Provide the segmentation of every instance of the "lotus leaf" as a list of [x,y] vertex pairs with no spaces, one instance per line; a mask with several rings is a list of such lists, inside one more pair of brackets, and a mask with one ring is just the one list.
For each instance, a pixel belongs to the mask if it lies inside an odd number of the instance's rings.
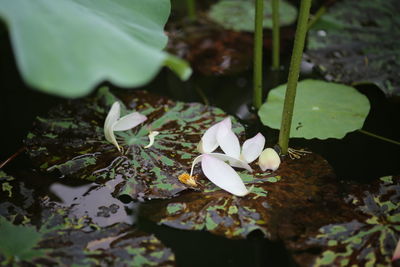
[[99,83],[106,80],[122,87],[131,87],[143,85],[152,79],[164,64],[175,71],[184,79],[189,77],[191,70],[185,62],[162,51],[167,42],[167,38],[163,31],[164,25],[169,15],[171,3],[167,0],[117,0],[95,1],[69,0],[40,0],[36,1],[22,0],[14,1],[1,1],[0,6],[0,17],[4,20],[10,31],[10,35],[18,66],[26,82],[41,91],[66,97],[79,97],[87,94]]
[[398,0],[381,1],[377,0],[366,0],[362,1],[352,0],[344,0],[332,6],[329,10],[312,29],[309,34],[307,55],[320,69],[328,80],[349,83],[372,83],[378,86],[388,97],[400,95],[400,49],[398,43],[400,35],[400,19],[398,15],[400,11],[400,6]]
[[[311,266],[349,266],[353,265],[362,266],[389,266],[391,263],[391,257],[393,253],[400,236],[400,181],[399,177],[389,176],[382,178],[377,182],[372,185],[367,187],[358,185],[353,185],[349,195],[346,199],[351,209],[355,210],[352,220],[340,223],[329,224],[320,228],[315,234],[307,237],[296,246],[303,252],[312,247],[315,251],[322,250],[321,254],[311,261]],[[298,262],[304,263],[306,260],[301,253],[296,256]]]
[[[107,228],[101,228],[91,222],[86,218],[74,219],[67,216],[68,211],[58,207],[54,206],[43,213],[43,224],[38,232],[34,227],[21,225],[17,226],[0,217],[0,231],[2,235],[2,241],[0,245],[0,262],[10,262],[28,264],[33,264],[37,266],[48,266],[57,265],[70,266],[74,264],[80,266],[97,266],[101,265],[114,266],[171,266],[174,262],[174,256],[170,249],[166,248],[153,236],[138,231],[128,225],[119,223]],[[13,244],[14,248],[7,250],[5,248],[11,247]]]
[[[254,32],[255,1],[239,0],[222,0],[212,6],[208,14],[211,20],[215,21],[225,28],[237,31],[245,31]],[[280,16],[280,25],[283,26],[289,25],[296,21],[297,11],[295,7],[285,1],[280,1],[280,8],[279,12]],[[263,27],[271,29],[272,27],[272,17],[271,0],[264,0],[264,16]]]
[[[100,183],[113,179],[120,182],[115,187],[114,195],[127,195],[135,199],[140,198],[169,198],[188,188],[178,180],[179,175],[189,171],[193,158],[198,155],[196,148],[205,130],[227,116],[219,109],[195,103],[187,104],[180,102],[175,102],[140,90],[130,94],[122,92],[116,96],[103,87],[96,96],[80,100],[71,101],[52,110],[47,117],[38,117],[34,128],[25,140],[29,153],[35,164],[45,171],[55,173],[61,176],[73,177],[95,181]],[[124,114],[134,110],[148,117],[147,121],[131,130],[124,132],[115,132],[121,142],[124,153],[120,153],[113,145],[105,140],[103,129],[103,123],[113,101],[122,101]],[[154,145],[149,148],[144,148],[149,142],[148,136],[151,130],[161,132],[155,139]],[[234,130],[242,133],[243,129],[238,123],[234,123]]]
[[[252,173],[241,172],[241,176],[248,188],[251,188],[251,193],[243,197],[237,197],[225,192],[209,182],[197,168],[197,182],[201,184],[201,192],[189,192],[169,200],[149,202],[142,205],[140,215],[155,222],[179,229],[192,230],[206,230],[218,235],[222,235],[229,238],[244,238],[252,231],[259,230],[270,239],[287,238],[300,235],[306,230],[316,230],[330,222],[351,217],[351,213],[339,208],[345,204],[339,196],[339,187],[329,164],[319,156],[311,154],[298,160],[286,159],[274,174],[262,173],[256,164],[251,165],[256,170]],[[332,206],[337,208],[331,212]]]
[[[368,114],[370,107],[367,97],[363,95],[353,88],[345,85],[315,80],[303,80],[297,84],[297,92],[292,121],[290,136],[309,139],[316,138],[320,139],[335,138],[341,139],[349,132],[361,129]],[[286,84],[270,90],[267,101],[263,104],[258,113],[263,123],[268,126],[275,129],[279,129],[281,125],[281,120],[286,88]]]

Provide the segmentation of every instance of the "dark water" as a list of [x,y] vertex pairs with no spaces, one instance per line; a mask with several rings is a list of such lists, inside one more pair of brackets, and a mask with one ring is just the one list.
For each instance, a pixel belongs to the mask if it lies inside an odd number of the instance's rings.
[[[289,266],[294,265],[282,244],[270,242],[262,238],[260,233],[254,232],[245,240],[230,240],[204,232],[183,231],[160,226],[139,217],[137,224],[142,230],[153,233],[167,246],[172,248],[175,253],[178,266]],[[251,72],[225,77],[203,77],[195,74],[189,82],[182,83],[172,74],[163,69],[157,79],[144,88],[168,96],[176,100],[201,102],[203,99],[198,92],[198,88],[203,91],[210,104],[220,107],[230,114],[238,116],[245,125],[249,136],[260,130],[267,137],[267,143],[272,144],[277,142],[278,131],[271,129],[260,124],[250,107],[251,97]],[[22,145],[22,140],[30,128],[35,117],[46,112],[49,108],[63,101],[63,99],[46,95],[27,87],[18,73],[6,32],[2,30],[0,38],[0,71],[2,96],[0,102],[1,118],[0,161],[4,160],[17,151]],[[386,175],[400,174],[400,147],[370,137],[358,132],[349,133],[343,140],[313,140],[295,139],[291,140],[291,146],[306,148],[324,156],[333,166],[339,179],[367,182]],[[368,97],[371,103],[371,110],[363,129],[393,139],[400,140],[400,129],[399,125],[400,105],[387,100],[375,86],[363,86],[358,89]],[[83,183],[78,181],[56,181],[51,176],[38,182],[30,180],[30,184],[36,187],[40,193],[46,194],[54,182],[75,187],[76,192]],[[21,154],[6,167],[5,171],[24,173],[24,169],[30,169],[29,161]],[[281,73],[279,77],[266,69],[265,74],[266,83],[264,88],[270,88],[286,79],[286,72]]]

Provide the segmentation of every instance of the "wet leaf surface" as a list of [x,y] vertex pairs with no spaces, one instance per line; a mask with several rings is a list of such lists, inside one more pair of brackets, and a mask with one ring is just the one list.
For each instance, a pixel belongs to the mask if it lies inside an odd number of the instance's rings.
[[181,57],[190,62],[195,71],[199,72],[206,75],[223,75],[232,74],[244,71],[248,69],[252,62],[253,46],[253,38],[251,34],[221,29],[204,18],[201,18],[194,23],[183,22],[175,24],[171,23],[167,25],[169,40],[167,48],[170,52]]
[[236,197],[219,189],[208,181],[197,168],[198,180],[201,185],[201,192],[189,192],[171,200],[150,202],[142,207],[140,215],[156,222],[176,228],[190,230],[206,230],[216,234],[225,236],[229,238],[244,238],[252,231],[257,229],[264,233],[268,238],[275,239],[285,237],[295,237],[300,235],[305,231],[315,230],[331,221],[340,222],[340,218],[351,218],[351,215],[338,208],[344,205],[340,198],[340,186],[334,176],[331,168],[325,160],[313,153],[298,160],[285,160],[275,174],[260,173],[257,165],[252,166],[255,170],[252,174],[244,172],[240,173],[248,188],[252,188],[250,194],[244,197]]
[[[38,117],[33,130],[28,135],[25,142],[28,147],[29,154],[35,164],[44,171],[57,174],[61,177],[71,177],[84,179],[101,183],[111,180],[117,181],[114,187],[113,196],[127,195],[133,199],[144,198],[169,198],[188,188],[178,181],[178,176],[190,169],[192,160],[197,154],[196,146],[205,130],[226,116],[220,109],[205,106],[197,103],[187,104],[180,102],[175,102],[143,91],[135,92],[128,94],[121,91],[118,97],[103,87],[95,97],[75,101],[71,101],[50,111],[48,117]],[[115,100],[120,100],[127,106],[123,108],[122,114],[135,110],[148,117],[147,121],[131,130],[124,132],[115,132],[124,152],[120,154],[114,146],[106,141],[103,132],[103,123],[111,105]],[[148,135],[150,131],[160,131],[153,146],[149,148],[144,148],[149,142]],[[243,128],[238,123],[233,126],[237,132],[242,132]]]
[[[254,32],[255,2],[256,1],[238,0],[222,0],[211,6],[211,7],[208,13],[209,18],[227,29],[238,31],[245,31]],[[297,9],[286,1],[280,1],[279,11],[280,19],[280,26],[284,26],[292,24],[296,20],[297,14]],[[264,14],[263,27],[271,29],[272,27],[272,15],[271,0],[264,0]]]
[[[96,223],[96,215],[77,212],[76,205],[85,206],[96,205],[87,200],[81,190],[82,194],[79,199],[74,199],[73,194],[68,194],[73,199],[68,203],[59,203],[52,200],[47,196],[35,197],[35,212],[28,213],[24,210],[32,207],[20,207],[17,202],[12,209],[0,209],[0,233],[1,237],[0,252],[0,265],[5,266],[73,266],[174,266],[174,256],[171,250],[167,248],[157,239],[153,236],[140,231],[131,225],[124,223],[116,212],[110,211],[110,217],[115,221],[106,225],[100,225]],[[19,179],[1,172],[0,181],[11,178],[15,181]],[[10,202],[14,203],[15,199],[1,200],[0,207]],[[80,194],[78,189],[74,194]],[[109,200],[105,198],[105,203]],[[99,189],[103,187],[98,185]],[[102,216],[97,214],[98,218]],[[19,213],[22,209],[23,213]]]
[[[364,95],[358,92],[355,88],[341,84],[316,80],[307,79],[299,82],[297,86],[296,100],[295,102],[290,136],[294,137],[310,139],[315,138],[321,139],[336,138],[343,138],[348,133],[362,128],[370,109],[370,104],[368,98]],[[261,120],[264,124],[272,128],[277,129],[281,128],[282,113],[287,85],[283,84],[273,89],[269,92],[267,101],[261,107],[258,113]]]
[[[166,24],[169,38],[169,42],[167,46],[168,51],[190,62],[192,67],[195,71],[208,76],[230,75],[246,71],[250,69],[252,63],[253,49],[253,34],[248,32],[239,32],[223,28],[206,18],[200,13],[198,19],[194,22],[184,21]],[[281,45],[283,50],[291,47],[294,34],[293,28],[283,27],[281,30]],[[272,35],[271,31],[264,31],[264,47],[271,50],[272,44]]]
[[[288,240],[289,248],[294,251],[294,256],[297,262],[306,265],[307,261],[313,266],[349,266],[354,265],[361,266],[390,266],[393,252],[400,237],[400,177],[388,176],[382,178],[371,185],[352,185],[349,190],[350,194],[345,199],[349,208],[353,210],[352,218],[341,223],[334,223],[323,226],[314,233],[304,236],[298,240]],[[322,251],[318,256],[312,254],[312,251]]]
[[388,97],[400,95],[400,50],[398,44],[398,40],[400,36],[399,23],[400,6],[397,0],[382,1],[370,0],[365,1],[348,0],[339,2],[329,9],[328,13],[322,17],[319,23],[314,26],[309,35],[308,42],[308,57],[317,64],[327,79],[347,83],[372,83],[377,85]]

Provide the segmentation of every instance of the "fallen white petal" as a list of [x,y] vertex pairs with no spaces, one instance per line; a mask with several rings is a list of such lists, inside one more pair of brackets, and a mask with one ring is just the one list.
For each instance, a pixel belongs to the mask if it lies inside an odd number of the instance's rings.
[[396,247],[394,252],[393,254],[392,261],[395,261],[400,259],[400,238],[399,240]]
[[113,127],[114,127],[117,121],[120,116],[120,106],[119,102],[114,102],[106,118],[104,125],[104,133],[106,140],[115,145],[118,149],[120,151],[119,145],[118,144],[115,138],[114,133]]
[[200,162],[204,154],[198,156],[193,160],[190,173],[190,177],[194,176],[193,175],[193,171],[196,164]]
[[231,157],[239,159],[240,153],[240,145],[239,141],[237,137],[232,130],[230,121],[229,119],[229,123],[224,120],[220,124],[218,128],[217,135],[217,140],[218,144],[224,152],[226,154]]
[[233,168],[224,162],[210,155],[203,155],[201,160],[202,164],[202,168],[203,172],[208,179],[213,183],[222,189],[228,192],[237,196],[246,196],[249,192],[240,177]]
[[231,121],[229,117],[227,117],[222,121],[218,123],[215,124],[208,129],[206,131],[203,135],[199,144],[197,148],[200,153],[210,153],[214,151],[218,146],[217,137],[217,132],[220,124],[224,124],[231,128]]
[[157,131],[151,131],[148,136],[149,138],[149,144],[144,147],[145,148],[150,148],[154,143],[155,137],[160,133]]
[[260,133],[259,133],[253,137],[247,140],[243,143],[241,156],[240,158],[249,163],[253,162],[254,160],[258,158],[263,150],[265,144],[265,140],[264,136]]
[[116,131],[123,131],[131,129],[135,127],[141,123],[147,120],[147,117],[137,112],[133,112],[117,120],[117,122],[114,127],[113,130]]
[[262,171],[270,170],[275,171],[279,166],[281,162],[280,158],[276,151],[274,149],[270,148],[266,148],[260,155],[258,163]]
[[209,153],[206,155],[210,155],[214,157],[224,161],[228,161],[229,165],[230,165],[233,167],[235,167],[245,169],[251,172],[253,171],[249,164],[246,162],[240,159],[234,158],[225,154],[219,153]]

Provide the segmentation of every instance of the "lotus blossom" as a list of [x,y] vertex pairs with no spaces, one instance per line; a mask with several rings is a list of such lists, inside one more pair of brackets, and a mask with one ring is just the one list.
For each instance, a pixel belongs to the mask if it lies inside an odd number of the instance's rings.
[[141,123],[147,120],[147,117],[137,112],[131,113],[120,118],[120,111],[121,107],[119,102],[114,102],[106,118],[104,125],[104,133],[106,140],[115,145],[120,152],[121,149],[118,143],[114,134],[114,131],[125,131],[131,129],[135,127]]
[[[203,154],[194,159],[191,170],[190,177],[192,177],[194,166],[201,161],[201,167],[204,174],[209,180],[219,187],[237,196],[244,196],[249,193],[238,173],[232,167],[242,168],[252,172],[249,163],[253,162],[262,152],[265,142],[264,136],[260,133],[244,142],[242,149],[237,137],[233,132],[231,128],[231,121],[229,117],[209,128],[204,134],[198,146],[198,150]],[[224,153],[213,153],[219,146]]]

